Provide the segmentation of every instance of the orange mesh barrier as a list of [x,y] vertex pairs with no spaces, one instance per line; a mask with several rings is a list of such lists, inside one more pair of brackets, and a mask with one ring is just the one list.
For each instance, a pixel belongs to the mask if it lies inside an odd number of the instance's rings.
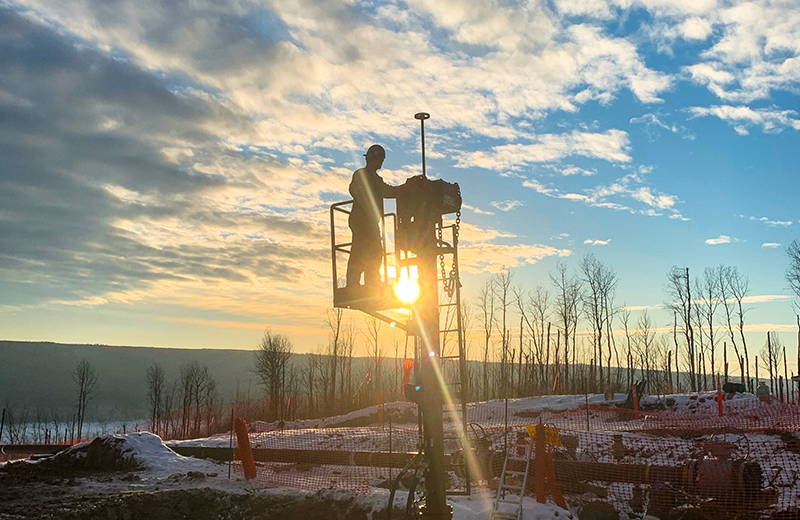
[[[478,490],[496,487],[506,447],[520,457],[532,444],[526,424],[542,423],[558,429],[558,443],[549,438],[545,480],[555,481],[549,496],[562,495],[572,510],[612,510],[629,514],[647,511],[660,518],[730,518],[733,510],[742,518],[784,518],[800,509],[800,433],[800,406],[725,396],[721,418],[716,391],[688,396],[673,396],[659,400],[646,396],[640,401],[640,419],[634,419],[634,410],[596,402],[575,408],[576,396],[542,398],[533,409],[527,400],[509,401],[507,422],[503,400],[469,405],[467,415],[471,426],[468,433],[480,473],[471,475]],[[249,424],[249,438],[256,462],[257,480],[267,485],[311,489],[341,488],[362,492],[387,486],[418,449],[416,404],[400,402],[385,404],[385,427],[377,428],[377,406],[325,420]],[[445,412],[445,440],[449,485],[457,489],[464,481],[456,412]],[[536,468],[541,466],[532,462],[528,479],[529,496],[535,496]]]

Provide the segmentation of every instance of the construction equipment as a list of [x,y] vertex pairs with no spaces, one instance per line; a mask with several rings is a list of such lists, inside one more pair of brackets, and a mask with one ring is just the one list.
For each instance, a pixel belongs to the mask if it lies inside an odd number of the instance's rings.
[[[349,201],[331,205],[331,237],[333,272],[333,298],[335,307],[359,310],[399,328],[415,338],[416,380],[406,397],[416,396],[420,411],[420,434],[425,466],[425,504],[419,506],[419,513],[425,520],[451,520],[452,508],[446,503],[447,487],[446,471],[460,469],[466,476],[466,486],[450,493],[470,494],[470,479],[467,461],[446,465],[445,460],[445,440],[457,440],[461,453],[472,453],[466,442],[466,361],[461,309],[457,247],[460,221],[461,195],[457,184],[428,178],[425,170],[424,123],[431,115],[421,112],[414,116],[421,123],[422,141],[422,175],[411,178],[396,189],[397,213],[384,213],[381,221],[382,271],[380,283],[373,286],[340,287],[338,276],[338,262],[351,253],[352,241],[339,242],[337,238],[337,216],[350,215]],[[457,427],[449,439],[444,434],[444,413],[455,414]],[[457,216],[454,224],[445,225],[442,216],[453,213]],[[384,312],[402,309],[407,319],[391,316]],[[456,347],[453,352],[446,351],[454,338]],[[445,318],[442,326],[442,311]]]

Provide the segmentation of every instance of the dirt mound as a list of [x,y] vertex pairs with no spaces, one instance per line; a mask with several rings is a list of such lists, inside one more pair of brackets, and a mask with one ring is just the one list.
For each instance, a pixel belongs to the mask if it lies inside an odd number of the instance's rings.
[[23,461],[7,464],[3,470],[10,473],[34,475],[38,474],[54,476],[61,476],[81,472],[116,471],[132,471],[146,469],[155,463],[180,457],[162,443],[158,436],[148,433],[138,433],[126,435],[109,435],[96,438],[92,442],[71,447],[53,456],[33,462]]
[[6,472],[13,473],[58,475],[64,475],[84,471],[132,471],[144,468],[143,462],[135,457],[128,448],[124,439],[112,436],[98,437],[90,443],[72,447],[51,457],[34,462],[22,461],[8,464],[4,469]]

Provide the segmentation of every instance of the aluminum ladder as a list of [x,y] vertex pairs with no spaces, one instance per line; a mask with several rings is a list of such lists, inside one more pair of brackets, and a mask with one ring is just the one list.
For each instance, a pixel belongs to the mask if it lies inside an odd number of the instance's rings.
[[[516,457],[507,452],[499,482],[497,494],[491,511],[490,520],[521,520],[522,516],[523,504],[533,449],[532,442],[528,444],[526,457]],[[525,471],[517,471],[509,469],[509,461],[521,462],[525,462]],[[516,477],[522,476],[522,482],[521,486],[508,484],[507,479],[509,475]],[[516,506],[516,511],[501,511],[504,504]],[[506,498],[510,496],[514,498]]]

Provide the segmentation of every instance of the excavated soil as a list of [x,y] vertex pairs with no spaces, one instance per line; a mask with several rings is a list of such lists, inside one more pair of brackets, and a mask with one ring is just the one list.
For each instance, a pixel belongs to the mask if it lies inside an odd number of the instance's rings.
[[153,491],[141,491],[110,494],[76,494],[67,482],[57,484],[45,484],[29,483],[23,487],[0,485],[0,520],[35,519],[94,520],[213,520],[217,519],[234,520],[282,520],[296,519],[367,520],[370,510],[356,503],[355,497],[323,492],[305,496],[260,494],[234,494],[219,490],[205,488]]
[[131,471],[143,468],[141,463],[125,451],[125,440],[110,436],[96,438],[89,444],[76,446],[52,456],[41,460],[34,464],[26,460],[22,460],[6,464],[1,473],[14,478],[19,481],[25,481],[41,479],[46,480],[58,479],[62,477],[72,477],[97,471],[103,472],[112,471]]
[[192,471],[159,478],[148,474],[144,463],[136,458],[120,439],[109,436],[98,439],[89,444],[69,449],[57,455],[37,462],[20,461],[0,467],[0,520],[42,519],[91,520],[166,520],[259,519],[270,520],[295,519],[368,520],[372,507],[368,502],[358,501],[356,495],[340,491],[321,491],[313,494],[285,493],[239,486],[215,473]]

